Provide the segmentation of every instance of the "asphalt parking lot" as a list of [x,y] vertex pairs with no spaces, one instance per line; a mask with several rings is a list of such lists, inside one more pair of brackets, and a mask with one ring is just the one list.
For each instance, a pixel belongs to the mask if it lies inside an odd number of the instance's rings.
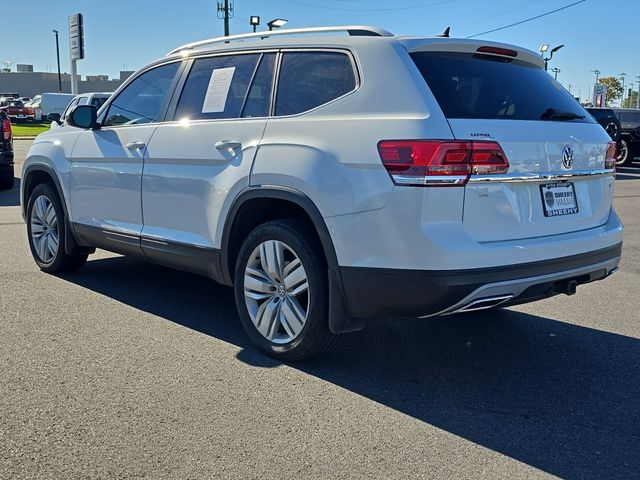
[[[580,287],[578,293],[506,310],[423,320],[371,321],[363,332],[349,335],[327,357],[289,366],[262,356],[251,347],[237,319],[231,290],[208,280],[99,251],[77,275],[56,277],[39,272],[31,259],[16,190],[0,193],[0,478],[399,478],[640,478],[640,210],[640,174],[628,169],[617,178],[615,206],[627,229],[621,271],[604,282]],[[18,172],[30,142],[16,141]]]

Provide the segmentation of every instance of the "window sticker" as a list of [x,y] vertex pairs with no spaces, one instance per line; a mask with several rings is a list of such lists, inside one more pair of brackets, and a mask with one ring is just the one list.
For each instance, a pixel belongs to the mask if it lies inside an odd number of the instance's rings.
[[227,67],[229,68],[214,69],[211,76],[207,89],[206,94],[202,108],[202,113],[219,113],[224,112],[227,99],[233,77],[236,67]]

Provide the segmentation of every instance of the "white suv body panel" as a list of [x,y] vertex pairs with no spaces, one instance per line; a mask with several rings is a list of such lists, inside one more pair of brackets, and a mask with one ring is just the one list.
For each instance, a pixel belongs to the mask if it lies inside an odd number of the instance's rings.
[[[573,146],[576,164],[569,170],[602,171],[608,138],[598,124],[534,121],[447,119],[408,51],[472,51],[484,45],[515,49],[528,62],[540,66],[540,56],[526,50],[492,42],[445,39],[424,39],[389,37],[323,37],[298,39],[273,37],[262,41],[197,48],[187,53],[193,57],[279,49],[303,51],[329,50],[346,52],[353,60],[358,73],[356,90],[309,111],[289,116],[216,120],[174,121],[83,131],[69,126],[42,134],[34,144],[25,163],[25,171],[42,161],[57,173],[72,223],[135,236],[142,249],[161,249],[172,243],[225,254],[225,229],[232,223],[235,201],[250,189],[287,188],[312,202],[330,235],[328,250],[335,251],[337,265],[328,264],[331,272],[339,277],[341,269],[361,269],[365,274],[379,269],[389,273],[411,271],[411,276],[388,282],[400,290],[422,273],[444,272],[445,277],[474,269],[501,269],[501,275],[516,266],[572,257],[617,247],[622,239],[622,226],[611,207],[614,184],[612,172],[573,179],[580,209],[572,217],[544,217],[539,189],[547,174],[567,173],[561,161],[564,146]],[[479,138],[499,141],[509,161],[509,172],[484,183],[473,181],[462,187],[396,187],[380,159],[377,143],[384,140],[471,140]],[[620,257],[614,257],[577,267],[527,276],[555,282],[598,270],[587,281],[601,279],[615,270]],[[475,301],[483,287],[475,284],[460,298],[442,300],[438,312],[460,307],[461,301]],[[491,294],[500,295],[504,282],[491,282],[489,272],[481,284],[491,285]],[[238,151],[220,151],[215,144],[221,141],[239,142]],[[540,175],[535,181],[512,182],[510,175]],[[531,286],[514,273],[512,284]],[[130,142],[141,142],[145,147],[136,150],[127,148]],[[102,110],[135,78],[135,74],[111,98]],[[411,314],[433,314],[418,307]],[[517,289],[504,288],[502,292],[512,296]],[[345,303],[353,302],[344,286]],[[180,54],[168,58],[179,60]]]
[[[244,189],[248,187],[251,168],[266,125],[266,119],[244,119],[240,120],[197,121],[188,123],[174,122],[160,125],[155,132],[147,148],[144,160],[144,175],[142,183],[142,208],[144,212],[144,227],[142,233],[144,237],[206,248],[220,248],[224,223],[234,198]],[[216,142],[232,141],[240,143],[241,147],[234,151],[216,148]]]

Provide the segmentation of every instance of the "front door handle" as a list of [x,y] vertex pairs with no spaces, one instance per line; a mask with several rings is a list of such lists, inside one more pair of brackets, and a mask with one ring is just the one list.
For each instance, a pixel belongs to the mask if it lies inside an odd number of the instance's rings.
[[128,142],[130,143],[126,144],[126,148],[130,150],[140,150],[145,148],[146,146],[147,145],[143,142],[139,142],[133,141],[135,142]]
[[215,148],[221,151],[226,151],[230,153],[237,153],[234,151],[241,149],[242,146],[240,141],[226,140],[222,140],[224,141],[219,141],[214,144]]

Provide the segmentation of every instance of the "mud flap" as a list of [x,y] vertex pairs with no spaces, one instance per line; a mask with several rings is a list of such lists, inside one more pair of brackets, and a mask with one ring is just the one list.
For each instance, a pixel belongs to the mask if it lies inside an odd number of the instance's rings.
[[335,334],[339,334],[359,331],[363,329],[365,325],[365,318],[353,318],[348,315],[342,289],[341,289],[336,272],[329,268],[328,272],[329,294],[329,312],[328,325],[331,332]]

